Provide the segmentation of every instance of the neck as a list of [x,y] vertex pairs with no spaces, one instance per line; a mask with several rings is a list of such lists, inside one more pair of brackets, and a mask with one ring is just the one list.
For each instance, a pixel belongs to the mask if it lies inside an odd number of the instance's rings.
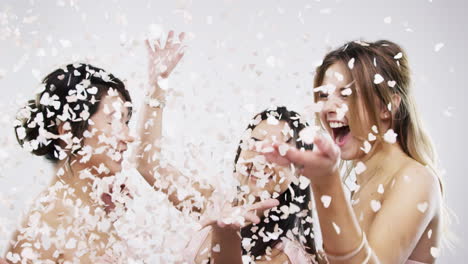
[[390,164],[394,164],[394,162],[389,163],[388,160],[389,158],[394,159],[398,159],[398,158],[406,155],[401,148],[399,144],[396,143],[392,144],[387,143],[383,141],[373,147],[375,147],[374,151],[360,159],[354,160],[357,162],[361,162],[365,164],[366,170],[360,174],[356,176],[357,184],[360,185],[368,181],[375,173],[378,169],[382,169]]
[[58,163],[56,167],[56,176],[57,181],[64,183],[68,187],[73,189],[75,197],[80,200],[87,204],[96,204],[96,199],[92,196],[93,189],[93,185],[97,178],[89,169],[89,167],[79,163],[80,162],[75,162],[66,160]]

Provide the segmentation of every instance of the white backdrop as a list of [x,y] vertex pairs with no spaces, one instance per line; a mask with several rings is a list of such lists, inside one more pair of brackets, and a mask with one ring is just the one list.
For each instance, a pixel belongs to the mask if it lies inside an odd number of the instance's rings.
[[373,0],[303,0],[289,1],[267,0],[251,1],[231,0],[193,1],[187,0],[165,1],[82,1],[78,0],[30,1],[1,0],[0,5],[0,247],[0,254],[4,252],[5,241],[10,235],[27,205],[51,179],[50,166],[44,160],[24,152],[15,141],[11,125],[15,112],[23,102],[31,97],[41,77],[59,66],[72,61],[85,61],[105,69],[125,80],[136,103],[140,103],[146,79],[146,58],[142,40],[151,25],[157,24],[168,30],[184,31],[189,34],[187,54],[171,78],[170,86],[175,91],[169,100],[163,129],[170,140],[171,152],[182,165],[190,145],[200,152],[207,178],[221,177],[230,170],[236,146],[243,130],[251,116],[272,104],[282,104],[311,117],[307,107],[312,101],[312,74],[316,64],[322,59],[328,49],[359,38],[371,41],[384,38],[400,43],[407,50],[412,68],[415,94],[426,125],[436,145],[445,174],[447,203],[458,216],[461,223],[451,226],[460,239],[453,253],[444,249],[439,263],[458,263],[468,258],[465,248],[467,232],[463,221],[467,215],[465,208],[466,174],[468,163],[464,161],[466,149],[464,116],[468,114],[466,81],[468,36],[464,27],[468,24],[466,0],[397,0],[393,1]]

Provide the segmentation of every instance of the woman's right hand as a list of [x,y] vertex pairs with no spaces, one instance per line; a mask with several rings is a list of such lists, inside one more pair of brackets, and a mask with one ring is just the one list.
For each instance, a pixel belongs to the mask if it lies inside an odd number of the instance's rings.
[[171,30],[168,34],[167,39],[164,45],[159,38],[152,42],[146,39],[146,43],[148,54],[148,68],[149,80],[150,84],[154,87],[159,87],[158,83],[160,78],[164,79],[168,78],[171,73],[177,65],[184,55],[184,48],[183,41],[185,36],[184,32],[180,33],[178,37],[178,41],[174,41],[174,31]]
[[237,230],[252,223],[258,224],[260,221],[258,214],[279,205],[279,201],[276,199],[269,199],[263,201],[252,204],[252,205],[232,207],[230,204],[226,203],[221,210],[221,212],[217,212],[213,209],[207,209],[200,223],[203,228],[207,226],[216,226],[222,228],[228,228]]

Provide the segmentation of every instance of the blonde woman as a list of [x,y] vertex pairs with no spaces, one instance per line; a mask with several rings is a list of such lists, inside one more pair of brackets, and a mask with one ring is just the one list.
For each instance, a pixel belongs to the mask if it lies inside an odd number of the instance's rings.
[[[315,101],[323,106],[317,117],[330,136],[315,136],[314,144],[317,148],[313,151],[302,151],[292,148],[282,157],[277,150],[267,154],[267,158],[280,164],[294,163],[302,169],[302,173],[310,179],[318,213],[323,239],[324,250],[330,263],[434,263],[437,256],[441,233],[442,186],[435,169],[436,157],[430,141],[420,122],[410,84],[410,73],[406,54],[396,43],[383,40],[372,43],[350,42],[326,55],[322,64],[317,69],[314,82]],[[340,173],[339,159],[353,164],[358,188],[352,192],[351,200],[347,197]]]

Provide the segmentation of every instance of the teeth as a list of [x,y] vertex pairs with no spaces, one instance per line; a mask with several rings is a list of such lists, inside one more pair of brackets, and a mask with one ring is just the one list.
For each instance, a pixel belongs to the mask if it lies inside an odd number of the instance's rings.
[[329,122],[330,127],[333,128],[340,128],[346,126],[344,123],[339,122],[335,122],[331,121],[333,122]]

